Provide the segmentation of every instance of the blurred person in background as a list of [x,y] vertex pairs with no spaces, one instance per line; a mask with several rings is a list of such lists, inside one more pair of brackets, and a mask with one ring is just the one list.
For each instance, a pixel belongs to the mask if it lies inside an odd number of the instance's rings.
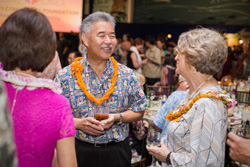
[[71,64],[72,64],[77,57],[82,57],[82,54],[80,52],[76,51],[72,52],[70,52],[67,59],[68,61],[69,66]]
[[133,51],[136,50],[138,52],[136,48],[131,50],[132,45],[130,41],[124,41],[122,44],[122,48],[124,49],[127,54],[126,56],[127,60],[127,67],[128,67],[140,73],[141,73],[142,70],[141,69],[142,66],[147,63],[147,59],[144,59],[142,62],[140,55],[139,57],[139,53],[137,54]]
[[149,61],[143,67],[143,73],[146,78],[146,84],[150,85],[154,85],[156,82],[160,80],[161,72],[160,73],[161,67],[161,54],[160,49],[155,46],[155,41],[154,37],[150,36],[149,35],[146,39],[145,37],[145,44],[147,48],[145,55],[145,58]]
[[222,35],[215,31],[205,28],[196,28],[180,35],[176,49],[178,54],[175,58],[177,62],[176,72],[184,77],[189,84],[189,91],[183,101],[178,105],[176,109],[169,113],[166,118],[169,122],[165,139],[161,141],[161,147],[147,147],[149,153],[153,155],[159,160],[163,162],[162,166],[224,166],[226,136],[227,130],[227,108],[231,103],[231,99],[223,93],[221,88],[217,81],[213,76],[215,74],[222,68],[227,56],[227,45]]
[[10,114],[13,119],[13,128],[19,167],[37,167],[35,166],[51,167],[55,148],[57,151],[57,162],[58,166],[65,166],[72,167],[77,166],[74,142],[75,129],[72,114],[68,100],[58,93],[61,93],[60,85],[50,79],[36,78],[36,72],[42,72],[54,58],[56,50],[56,36],[46,16],[34,9],[24,8],[13,12],[5,21],[2,25],[0,31],[0,60],[3,66],[0,70],[0,77],[4,82],[8,96],[8,106]]
[[2,81],[0,79],[0,166],[3,167],[16,167],[17,165],[17,161],[15,155],[15,144],[13,138],[12,125],[12,121],[10,117],[9,112],[7,105],[7,95],[5,91],[5,87]]
[[[171,57],[167,56],[165,58],[164,64],[162,65],[164,65],[161,69],[161,73],[160,82],[157,82],[153,85],[156,86],[169,86],[171,87],[173,83],[175,71],[175,68],[173,62],[171,61]],[[160,88],[158,90],[158,94],[163,95],[167,95],[171,92],[167,92],[168,90],[166,89],[164,90]]]
[[67,57],[66,56],[67,50],[68,52],[69,46],[68,48],[69,43],[67,39],[65,39],[64,35],[61,31],[59,34],[59,38],[57,42],[57,49],[61,64],[62,67],[65,67],[66,65],[67,60],[66,59]]
[[162,138],[166,137],[167,129],[167,127],[169,122],[170,121],[166,120],[166,116],[178,106],[183,99],[184,99],[188,92],[187,90],[189,89],[189,85],[185,79],[180,75],[179,76],[179,80],[177,86],[177,90],[172,93],[167,99],[166,101],[157,113],[153,121],[153,126],[156,131],[161,132],[161,138]]
[[161,53],[161,62],[162,66],[164,66],[165,56],[168,52],[168,50],[166,50],[165,42],[161,40],[157,40],[156,42],[156,46],[160,49]]

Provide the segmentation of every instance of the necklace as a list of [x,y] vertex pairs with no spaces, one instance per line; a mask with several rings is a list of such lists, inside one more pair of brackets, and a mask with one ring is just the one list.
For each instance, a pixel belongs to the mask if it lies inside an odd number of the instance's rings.
[[15,107],[16,99],[17,94],[19,90],[17,87],[15,94],[12,106],[11,111],[11,115],[12,115]]
[[178,105],[176,109],[169,113],[166,117],[167,120],[172,121],[179,121],[184,113],[188,112],[196,101],[197,101],[201,98],[213,98],[219,100],[221,100],[225,106],[226,104],[227,108],[229,108],[234,107],[237,103],[238,102],[234,100],[229,98],[226,94],[226,91],[217,92],[208,91],[208,92],[199,94],[190,101],[188,105],[182,106]]
[[80,64],[80,60],[84,58],[83,57],[79,57],[74,60],[74,61],[71,65],[71,69],[74,74],[75,72],[76,79],[77,77],[77,82],[80,87],[85,94],[88,99],[98,104],[100,104],[102,103],[109,98],[110,95],[114,92],[116,81],[117,81],[118,69],[119,68],[117,62],[114,58],[115,57],[110,57],[110,59],[114,66],[114,73],[111,79],[111,85],[107,92],[102,98],[98,99],[97,99],[88,91],[86,86],[81,75],[81,71],[85,70],[82,64]]
[[188,102],[198,91],[201,87],[213,77],[213,75],[212,75],[209,77],[197,87],[195,91],[190,95],[187,101]]

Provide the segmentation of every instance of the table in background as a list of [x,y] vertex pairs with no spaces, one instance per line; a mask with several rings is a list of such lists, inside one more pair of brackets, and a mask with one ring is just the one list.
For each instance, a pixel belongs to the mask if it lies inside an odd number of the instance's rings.
[[149,108],[150,112],[148,114],[144,114],[144,115],[143,119],[149,122],[149,131],[152,131],[153,129],[153,120],[158,111],[160,110],[161,106],[161,102],[160,100],[158,101],[151,101],[151,107]]

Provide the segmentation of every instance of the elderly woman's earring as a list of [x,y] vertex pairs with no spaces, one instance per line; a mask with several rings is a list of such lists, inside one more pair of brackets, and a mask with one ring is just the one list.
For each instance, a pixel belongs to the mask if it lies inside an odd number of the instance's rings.
[[194,66],[193,69],[194,70],[193,73],[195,75],[197,71]]

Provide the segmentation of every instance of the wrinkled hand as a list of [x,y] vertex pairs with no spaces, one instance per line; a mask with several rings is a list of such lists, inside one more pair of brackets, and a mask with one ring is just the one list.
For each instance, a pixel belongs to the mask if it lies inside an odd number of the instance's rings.
[[75,125],[76,129],[78,129],[85,133],[92,135],[100,136],[101,135],[104,133],[104,129],[101,125],[101,123],[102,122],[98,121],[92,117],[89,117],[85,118],[74,118]]
[[114,123],[114,115],[113,114],[109,114],[109,118],[105,120],[101,121],[102,127],[105,129],[110,129],[110,128]]
[[156,157],[159,161],[166,162],[166,160],[167,156],[170,152],[169,148],[164,144],[164,140],[162,138],[160,143],[161,145],[161,147],[152,146],[148,146],[148,144],[146,147],[149,153],[150,154]]
[[230,147],[230,154],[229,154],[232,159],[241,163],[250,165],[250,160],[249,162],[250,156],[250,139],[245,139],[239,136],[232,132],[231,131],[228,135],[228,138],[227,143]]

